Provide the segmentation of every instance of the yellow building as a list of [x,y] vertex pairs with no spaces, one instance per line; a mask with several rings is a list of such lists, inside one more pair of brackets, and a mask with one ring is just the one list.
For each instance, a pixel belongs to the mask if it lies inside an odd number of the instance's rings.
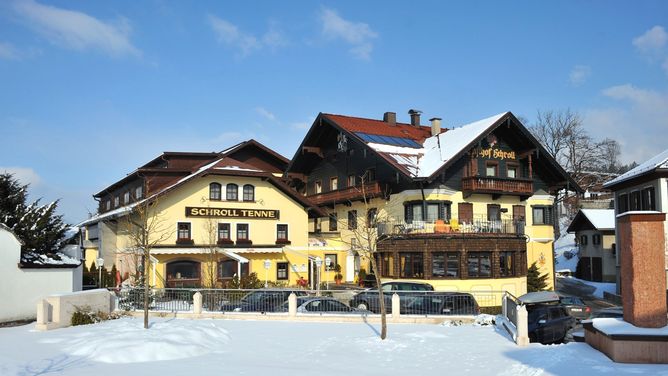
[[[534,261],[542,272],[549,275],[549,289],[553,286],[554,264],[553,250],[555,217],[554,203],[557,190],[565,188],[579,190],[578,186],[513,115],[508,112],[453,129],[442,129],[438,118],[431,119],[431,126],[420,126],[420,112],[411,110],[411,123],[397,123],[395,113],[385,113],[382,120],[327,114],[319,114],[286,170],[292,185],[328,213],[326,217],[311,219],[311,237],[349,247],[349,257],[356,257],[355,269],[371,269],[364,257],[371,251],[377,261],[377,272],[385,279],[427,280],[437,290],[458,291],[508,291],[516,295],[525,294],[527,269]],[[371,227],[376,232],[371,236],[359,236]]]
[[[99,214],[82,223],[86,230],[86,259],[88,266],[98,257],[104,258],[105,266],[116,265],[121,279],[132,281],[142,263],[140,244],[150,244],[150,266],[147,277],[151,285],[157,287],[229,287],[235,278],[243,278],[255,273],[261,282],[268,282],[272,285],[297,285],[299,280],[313,284],[318,274],[323,281],[334,281],[336,274],[330,271],[341,260],[345,258],[346,250],[335,246],[309,245],[308,218],[322,216],[322,211],[283,182],[280,177],[288,162],[285,158],[251,139],[219,153],[194,153],[166,152],[94,196],[100,203]],[[147,232],[149,240],[144,243],[136,240],[143,230]],[[315,260],[329,260],[331,265],[321,265],[319,274]],[[342,273],[347,272],[342,264]]]

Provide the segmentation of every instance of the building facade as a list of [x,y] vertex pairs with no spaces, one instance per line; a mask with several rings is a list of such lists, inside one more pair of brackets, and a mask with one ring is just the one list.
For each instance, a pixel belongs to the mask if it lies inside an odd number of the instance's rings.
[[576,215],[567,229],[568,233],[574,233],[579,253],[579,261],[575,277],[587,280],[599,282],[612,282],[616,283],[617,277],[615,224],[615,212],[611,209],[581,209]]
[[[462,291],[493,290],[522,294],[526,291],[527,267],[535,262],[553,281],[554,204],[555,192],[564,188],[579,190],[578,186],[513,115],[507,112],[454,129],[442,129],[438,118],[431,119],[431,126],[420,126],[420,112],[411,110],[411,123],[397,123],[395,113],[385,113],[382,120],[369,119],[321,113],[316,119],[289,165],[286,174],[295,188],[329,214],[325,218],[311,218],[311,237],[348,247],[348,258],[352,259],[355,270],[370,268],[359,243],[373,239],[379,274],[386,279],[428,280],[438,290]],[[364,236],[367,228],[374,228],[374,235]]]
[[[94,196],[100,201],[99,214],[82,223],[86,230],[86,260],[89,265],[98,257],[104,258],[106,266],[116,265],[122,280],[130,280],[137,275],[139,266],[143,264],[140,244],[150,244],[150,269],[146,275],[151,285],[157,287],[229,287],[235,279],[242,279],[254,272],[260,281],[278,285],[295,285],[301,280],[314,283],[313,275],[318,275],[315,265],[316,258],[325,259],[327,254],[338,255],[342,252],[335,247],[321,246],[311,250],[308,239],[308,218],[322,215],[319,208],[289,187],[280,177],[288,162],[285,158],[251,139],[219,153],[165,153]],[[323,267],[320,273],[322,280],[334,280],[334,275],[328,275]],[[148,236],[148,243],[137,241],[143,230]]]

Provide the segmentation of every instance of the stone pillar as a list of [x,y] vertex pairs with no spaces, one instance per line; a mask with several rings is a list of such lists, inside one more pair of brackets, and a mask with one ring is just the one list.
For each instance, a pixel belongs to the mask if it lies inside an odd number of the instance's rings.
[[295,293],[291,293],[289,296],[288,301],[288,311],[289,317],[296,317],[297,309],[297,298]]
[[197,315],[202,314],[203,307],[202,302],[202,296],[201,292],[198,291],[194,294],[193,299],[193,313]]
[[35,328],[38,330],[48,330],[48,324],[50,319],[49,317],[50,305],[44,298],[37,303],[37,316]]
[[621,266],[621,286],[624,316],[624,320],[638,327],[653,328],[665,327],[667,323],[665,258],[664,213],[650,212],[629,212],[618,217],[617,228],[620,243],[618,247]]
[[399,318],[401,313],[400,314],[400,309],[401,305],[400,302],[400,298],[397,293],[393,293],[391,302],[392,308],[392,319],[394,320]]
[[526,346],[529,344],[528,329],[528,313],[526,307],[523,305],[517,305],[516,309],[517,327],[517,331],[516,344],[520,346]]

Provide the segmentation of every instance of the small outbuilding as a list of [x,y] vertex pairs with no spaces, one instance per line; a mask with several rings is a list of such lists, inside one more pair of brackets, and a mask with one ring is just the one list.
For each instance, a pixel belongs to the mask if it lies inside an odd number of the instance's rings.
[[615,213],[613,209],[580,209],[566,231],[574,234],[579,251],[579,261],[576,273],[577,278],[599,282],[615,282],[619,266],[616,261],[615,218]]

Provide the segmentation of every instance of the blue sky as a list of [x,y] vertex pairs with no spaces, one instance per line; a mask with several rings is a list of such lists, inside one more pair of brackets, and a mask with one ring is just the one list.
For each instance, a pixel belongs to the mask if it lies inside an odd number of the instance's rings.
[[163,151],[217,151],[252,137],[290,158],[319,111],[380,119],[384,111],[396,111],[400,120],[408,121],[408,108],[424,110],[423,120],[438,115],[449,128],[508,110],[532,122],[538,110],[570,108],[584,116],[585,126],[595,138],[612,137],[622,143],[622,160],[640,162],[665,149],[668,144],[668,3],[664,1],[493,2],[297,1],[236,2],[106,1],[4,1],[0,8],[0,170],[11,171],[32,186],[32,197],[61,198],[61,210],[70,222],[78,222],[97,207],[91,196]]

